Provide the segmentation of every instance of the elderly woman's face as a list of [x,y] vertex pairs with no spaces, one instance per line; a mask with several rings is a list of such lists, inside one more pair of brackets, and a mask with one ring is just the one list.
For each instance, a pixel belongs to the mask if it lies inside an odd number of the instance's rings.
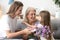
[[28,20],[32,22],[35,21],[36,17],[36,11],[32,10],[30,10],[27,16]]

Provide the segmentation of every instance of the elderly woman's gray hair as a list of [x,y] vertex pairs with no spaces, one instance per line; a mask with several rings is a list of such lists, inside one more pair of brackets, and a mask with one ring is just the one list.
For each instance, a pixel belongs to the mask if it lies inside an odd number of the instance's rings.
[[28,15],[30,11],[35,11],[36,13],[36,9],[32,7],[28,7],[25,13],[25,17],[24,21],[28,22],[28,20],[27,15]]

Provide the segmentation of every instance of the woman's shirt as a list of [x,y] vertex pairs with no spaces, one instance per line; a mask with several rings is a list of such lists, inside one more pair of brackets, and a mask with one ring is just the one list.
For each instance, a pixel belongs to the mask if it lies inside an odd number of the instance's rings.
[[17,31],[17,20],[16,16],[13,20],[9,15],[3,15],[3,16],[0,20],[0,37],[6,37],[6,30],[10,30],[11,32],[15,32],[16,29]]
[[11,31],[11,32],[15,32],[15,31],[17,28],[17,17],[16,17],[12,19],[8,14],[7,22]]

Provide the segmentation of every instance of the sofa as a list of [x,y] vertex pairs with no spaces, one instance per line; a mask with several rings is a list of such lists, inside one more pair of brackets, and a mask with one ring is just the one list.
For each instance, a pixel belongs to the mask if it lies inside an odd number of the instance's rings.
[[59,40],[60,40],[60,19],[53,19],[52,21],[51,19],[51,24],[53,31],[53,35],[54,39]]
[[[60,40],[60,19],[52,19],[51,21],[51,25],[54,33],[53,34],[54,39],[59,40]],[[18,20],[18,25],[19,27],[20,23]]]

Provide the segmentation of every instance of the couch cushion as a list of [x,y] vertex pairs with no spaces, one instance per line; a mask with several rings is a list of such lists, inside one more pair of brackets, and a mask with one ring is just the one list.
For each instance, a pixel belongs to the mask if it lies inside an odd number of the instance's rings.
[[60,19],[53,19],[55,20],[51,20],[52,30],[53,28],[54,34],[53,35],[55,39],[59,38],[60,40]]

